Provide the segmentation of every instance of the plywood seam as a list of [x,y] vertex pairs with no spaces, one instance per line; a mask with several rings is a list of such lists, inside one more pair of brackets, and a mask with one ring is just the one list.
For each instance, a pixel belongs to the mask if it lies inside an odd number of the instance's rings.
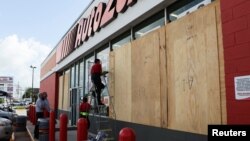
[[[219,69],[219,77],[220,81],[219,85],[220,89],[220,99],[221,111],[220,109],[221,115],[221,124],[226,123],[226,121],[224,121],[224,116],[226,115],[223,115],[223,110],[225,110],[223,99],[225,100],[225,94],[223,94],[224,92],[222,87],[225,86],[225,82],[224,79],[226,78],[223,78],[221,73],[224,72],[224,66],[223,68],[219,67],[225,64],[224,63],[223,60],[219,59],[222,57],[222,58],[224,57],[219,55],[223,55],[223,46],[220,46],[221,41],[222,43],[222,38],[218,35],[222,35],[218,33],[221,32],[219,33],[223,32],[219,30],[221,30],[221,27],[217,27],[219,26],[217,17],[219,16],[220,19],[220,16],[221,18],[220,13],[216,7],[217,6],[219,7],[220,6],[220,2],[218,1],[216,1],[216,4],[214,8],[215,9],[216,17],[216,25],[217,33],[217,37],[218,43],[217,41],[218,51]],[[224,82],[222,85],[221,82]]]

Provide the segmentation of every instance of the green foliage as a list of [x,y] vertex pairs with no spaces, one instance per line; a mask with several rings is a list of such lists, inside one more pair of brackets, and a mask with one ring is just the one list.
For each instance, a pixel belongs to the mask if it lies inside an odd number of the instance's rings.
[[0,98],[0,104],[3,103],[4,103],[4,98]]
[[33,91],[34,94],[32,95],[32,88],[27,88],[25,91],[24,96],[23,94],[22,98],[30,98],[31,95],[32,97],[32,100],[33,102],[37,100],[36,99],[38,98],[39,89],[38,88],[34,88]]

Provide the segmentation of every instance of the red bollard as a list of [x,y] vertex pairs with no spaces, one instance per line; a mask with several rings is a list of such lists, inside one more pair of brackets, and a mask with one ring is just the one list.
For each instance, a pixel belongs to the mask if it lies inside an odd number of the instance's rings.
[[136,141],[136,138],[134,130],[130,128],[123,128],[119,133],[119,141]]
[[30,121],[31,122],[32,121],[31,116],[31,105],[29,105],[29,107],[28,118]]
[[36,121],[35,116],[35,108],[33,104],[31,110],[32,111],[31,116],[32,120],[32,124],[35,125],[35,119]]
[[68,118],[66,114],[61,114],[60,117],[60,132],[59,141],[67,141],[67,126]]
[[49,141],[55,141],[55,115],[54,111],[52,111],[51,110],[50,115],[49,128],[50,126],[49,131]]
[[37,122],[36,117],[37,119],[36,114],[36,109],[35,111],[36,106],[34,104],[33,109],[33,115],[34,119],[33,117],[34,121],[34,125],[36,125]]
[[84,118],[80,118],[77,123],[77,141],[80,141],[87,140],[88,132],[87,126],[88,126],[87,120]]

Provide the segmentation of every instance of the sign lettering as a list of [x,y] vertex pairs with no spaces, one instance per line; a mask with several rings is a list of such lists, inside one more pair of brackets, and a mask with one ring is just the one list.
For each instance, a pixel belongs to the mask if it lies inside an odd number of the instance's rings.
[[133,6],[137,1],[138,0],[109,0],[107,5],[107,7],[105,3],[101,2],[97,5],[99,6],[93,8],[88,18],[82,18],[76,25],[64,38],[59,45],[56,52],[57,56],[57,63],[63,59],[71,53],[76,48],[80,46],[85,42],[87,41],[89,37],[93,36],[95,32],[99,32],[101,28],[103,28],[111,22],[117,17],[118,13],[123,13],[127,10],[129,6]]

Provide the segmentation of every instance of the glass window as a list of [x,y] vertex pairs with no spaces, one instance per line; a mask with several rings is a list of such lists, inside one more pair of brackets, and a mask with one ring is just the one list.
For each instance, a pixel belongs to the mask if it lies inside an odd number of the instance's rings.
[[170,21],[170,22],[180,18],[200,8],[212,2],[210,1],[212,0],[187,0],[185,1],[178,1],[172,5],[167,8],[168,10],[169,15],[168,16],[168,21]]
[[80,97],[81,101],[84,95],[83,91],[84,77],[84,63],[82,60],[79,65],[79,89]]
[[141,23],[139,25],[135,26],[134,31],[135,37],[136,39],[141,37],[142,36],[146,35],[146,34],[159,28],[164,25],[165,25],[164,10],[163,10],[158,13],[152,16]]
[[[104,49],[101,51],[97,53],[97,58],[101,60],[102,66],[102,70],[104,71],[108,71],[109,69],[109,55],[110,49],[107,47],[108,48]],[[108,79],[108,77],[102,77],[102,83],[105,85],[107,85]],[[102,96],[107,96],[108,94],[108,92],[104,90],[102,93]]]
[[105,49],[97,53],[97,58],[101,60],[102,68],[103,71],[108,71],[109,69],[108,70],[109,64],[109,55],[110,49],[108,48]]
[[90,89],[91,89],[92,86],[91,77],[90,71],[92,66],[94,63],[94,58],[95,60],[94,56],[92,56],[88,58],[85,60],[85,76],[84,91],[85,95],[86,95],[88,94]]
[[78,62],[75,66],[75,86],[78,87],[79,77],[79,64]]
[[125,44],[126,43],[131,42],[131,33],[132,32],[128,31],[123,34],[119,36],[118,37],[111,41],[112,45],[112,49],[118,48]]
[[79,68],[80,66],[79,71],[79,87],[83,87],[84,77],[84,62],[82,61],[81,60],[80,64]]
[[74,82],[75,80],[75,66],[73,66],[71,67],[70,78],[70,88],[73,88],[75,84]]

